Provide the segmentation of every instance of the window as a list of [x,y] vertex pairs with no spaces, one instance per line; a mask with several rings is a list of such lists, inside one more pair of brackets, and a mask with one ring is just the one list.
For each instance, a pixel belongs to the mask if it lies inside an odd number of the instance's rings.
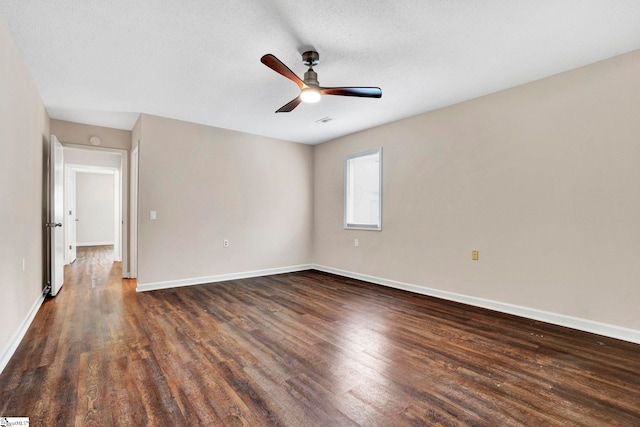
[[382,148],[345,156],[345,185],[344,228],[349,229],[381,230],[382,182]]

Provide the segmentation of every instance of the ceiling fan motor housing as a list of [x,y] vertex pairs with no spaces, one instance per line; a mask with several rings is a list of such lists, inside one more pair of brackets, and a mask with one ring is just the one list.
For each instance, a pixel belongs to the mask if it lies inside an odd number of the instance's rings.
[[319,86],[319,83],[317,77],[317,73],[310,68],[304,75],[304,83],[308,86]]
[[303,64],[310,67],[317,65],[319,62],[319,56],[318,52],[314,51],[307,51],[302,54],[302,56]]

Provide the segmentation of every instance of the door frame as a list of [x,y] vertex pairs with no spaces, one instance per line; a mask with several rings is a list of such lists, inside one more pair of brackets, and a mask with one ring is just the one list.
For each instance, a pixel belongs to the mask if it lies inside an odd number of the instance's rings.
[[65,217],[64,221],[65,225],[65,244],[64,259],[65,265],[73,263],[76,258],[75,251],[76,253],[77,234],[75,221],[77,217],[76,206],[76,171],[72,168],[70,164],[65,164],[64,177],[65,175],[65,201],[64,212]]
[[[115,167],[75,164],[65,163],[65,173],[66,177],[65,184],[65,192],[69,197],[66,198],[65,213],[70,212],[71,202],[70,197],[73,196],[77,197],[77,188],[70,188],[72,182],[77,185],[77,173],[83,173],[113,175],[114,179],[114,221],[113,225],[114,231],[114,261],[118,262],[122,261],[122,200],[119,168]],[[72,261],[69,256],[69,247],[74,244],[71,240],[71,229],[73,225],[72,217],[68,213],[65,217],[65,224],[67,232],[65,235],[65,264],[70,264]],[[76,179],[71,179],[74,175]],[[73,218],[78,218],[74,214]],[[77,208],[77,199],[76,201],[76,210]]]
[[138,179],[139,157],[139,143],[131,151],[130,200],[129,211],[130,209],[130,239],[129,278],[137,278],[137,272],[138,260],[137,256],[138,234]]

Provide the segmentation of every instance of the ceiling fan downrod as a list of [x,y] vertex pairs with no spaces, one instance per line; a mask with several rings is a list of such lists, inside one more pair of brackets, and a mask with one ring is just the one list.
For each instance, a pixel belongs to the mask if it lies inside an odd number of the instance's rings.
[[307,51],[302,54],[302,60],[303,64],[309,67],[304,76],[304,83],[308,86],[319,86],[319,82],[317,78],[317,73],[311,68],[319,63],[319,56],[318,52],[312,51]]

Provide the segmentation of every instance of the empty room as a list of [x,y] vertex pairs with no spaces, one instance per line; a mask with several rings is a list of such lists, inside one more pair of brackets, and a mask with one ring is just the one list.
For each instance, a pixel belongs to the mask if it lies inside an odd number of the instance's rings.
[[231,2],[196,0],[190,2],[53,0],[48,2],[0,1],[0,220],[3,225],[0,241],[0,424],[44,426],[414,426],[640,426],[640,3],[635,0],[540,1],[306,1],[278,0]]

